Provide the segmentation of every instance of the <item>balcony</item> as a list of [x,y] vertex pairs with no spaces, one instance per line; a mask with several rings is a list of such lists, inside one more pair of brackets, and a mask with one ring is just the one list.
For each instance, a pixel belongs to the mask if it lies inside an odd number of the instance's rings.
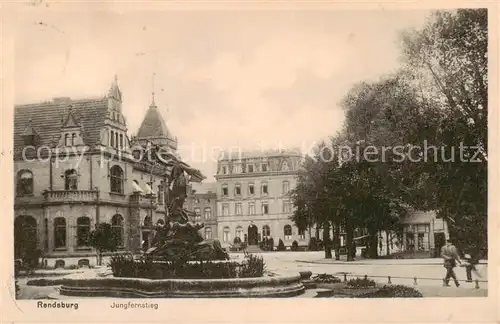
[[97,191],[91,190],[58,190],[54,191],[44,191],[45,203],[76,203],[95,202],[97,199]]

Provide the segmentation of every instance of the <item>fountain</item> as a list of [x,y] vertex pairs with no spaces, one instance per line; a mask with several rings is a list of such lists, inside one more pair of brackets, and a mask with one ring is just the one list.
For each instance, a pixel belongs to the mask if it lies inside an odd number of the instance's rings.
[[[239,265],[232,261],[216,239],[204,240],[199,231],[205,225],[191,223],[188,218],[195,214],[183,208],[187,195],[188,180],[200,182],[206,179],[199,170],[194,169],[171,153],[155,148],[148,151],[150,159],[165,166],[170,170],[168,177],[171,187],[166,191],[167,213],[165,223],[157,225],[151,248],[147,249],[140,260],[131,259],[118,261],[123,262],[125,271],[120,272],[113,270],[116,276],[86,279],[77,279],[65,281],[60,290],[60,295],[75,296],[105,296],[135,298],[182,298],[205,297],[288,297],[301,294],[305,291],[300,276],[268,276],[252,277],[252,270],[241,276],[237,272],[227,271],[240,266],[248,265],[256,257],[250,257]],[[201,276],[208,267],[208,273],[213,274],[215,270],[225,270],[216,278]],[[196,277],[185,271],[193,268],[197,271],[202,270]],[[149,271],[147,275],[137,275],[140,270],[145,268]],[[262,274],[264,268],[262,263]]]

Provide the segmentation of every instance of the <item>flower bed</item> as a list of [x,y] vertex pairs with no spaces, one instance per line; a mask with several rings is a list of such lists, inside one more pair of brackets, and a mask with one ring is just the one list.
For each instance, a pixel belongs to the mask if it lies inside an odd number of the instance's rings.
[[211,278],[215,279],[230,278],[239,278],[261,277],[264,275],[265,265],[262,257],[250,255],[244,261],[240,263],[232,261],[216,262],[209,261],[187,262],[182,264],[178,264],[171,262],[162,262],[147,260],[134,260],[125,256],[115,256],[111,258],[110,263],[114,277],[161,279],[175,278],[182,279],[192,279]]
[[372,292],[358,296],[362,298],[420,298],[424,296],[417,290],[413,288],[401,285],[386,285],[375,291],[377,292]]

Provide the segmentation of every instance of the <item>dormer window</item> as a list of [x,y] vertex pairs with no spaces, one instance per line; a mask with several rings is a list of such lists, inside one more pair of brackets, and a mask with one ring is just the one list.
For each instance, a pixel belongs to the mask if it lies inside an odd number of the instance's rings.
[[249,164],[248,163],[247,168],[248,173],[252,173],[254,172],[254,168],[253,164]]
[[28,125],[24,131],[22,135],[25,147],[26,146],[35,146],[37,143],[37,139],[38,135],[32,125],[32,120],[30,120]]

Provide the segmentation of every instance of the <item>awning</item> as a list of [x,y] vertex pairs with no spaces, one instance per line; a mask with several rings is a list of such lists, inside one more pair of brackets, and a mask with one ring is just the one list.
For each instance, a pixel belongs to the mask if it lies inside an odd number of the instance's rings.
[[357,237],[352,240],[360,240],[364,238],[369,237],[369,235],[362,235],[364,236]]

